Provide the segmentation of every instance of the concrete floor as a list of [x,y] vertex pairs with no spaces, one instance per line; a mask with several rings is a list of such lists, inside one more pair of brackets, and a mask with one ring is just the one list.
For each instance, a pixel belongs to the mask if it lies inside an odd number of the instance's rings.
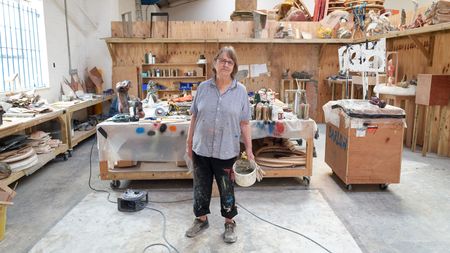
[[[318,157],[314,159],[313,175],[309,189],[319,191],[363,252],[448,252],[450,245],[450,159],[436,156],[432,154],[424,158],[418,153],[411,153],[409,149],[404,149],[402,167],[401,184],[392,185],[385,191],[380,191],[376,185],[356,185],[352,191],[347,191],[339,179],[333,176],[330,169],[324,162],[324,125],[319,125],[321,137],[316,142]],[[92,138],[77,146],[68,161],[57,160],[50,163],[33,174],[20,180],[17,189],[17,195],[14,201],[14,206],[8,208],[7,227],[6,237],[0,244],[0,252],[27,252],[42,238],[75,206],[91,192],[87,184],[89,173],[89,152],[94,139]],[[306,189],[296,179],[266,179],[251,188],[257,192],[270,190],[285,191],[289,197],[289,190],[301,190]],[[177,188],[180,192],[189,193],[193,182],[189,180],[177,180],[175,181],[152,181],[132,183],[156,191],[172,191]],[[93,183],[96,188],[105,189],[109,187],[109,182],[99,180],[94,177]],[[94,176],[98,173],[97,153],[94,148],[93,163]],[[301,202],[297,205],[301,209]]]

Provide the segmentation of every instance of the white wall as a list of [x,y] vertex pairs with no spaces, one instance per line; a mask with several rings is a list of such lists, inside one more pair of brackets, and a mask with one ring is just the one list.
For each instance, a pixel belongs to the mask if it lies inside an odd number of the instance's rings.
[[[190,3],[184,4],[176,7],[170,8],[165,8],[160,11],[169,12],[170,20],[183,21],[193,20],[206,21],[229,21],[231,15],[235,9],[235,0],[198,0]],[[272,9],[276,5],[282,2],[282,0],[257,0],[257,9]],[[314,7],[314,0],[305,0],[303,1],[307,6],[312,14],[313,13]]]
[[[104,74],[105,88],[111,88],[111,59],[105,43],[105,42],[99,38],[110,37],[110,24],[111,20],[119,20],[118,7],[117,1],[113,0],[99,0],[95,1],[83,0],[67,0],[69,19],[69,26],[71,61],[73,69],[77,69],[80,78],[84,79],[86,68],[91,68],[95,66],[102,70]],[[69,61],[64,10],[64,0],[44,0],[44,7],[45,29],[47,40],[49,83],[50,87],[39,91],[39,93],[51,103],[60,99],[60,82],[65,78],[70,80],[69,71]]]

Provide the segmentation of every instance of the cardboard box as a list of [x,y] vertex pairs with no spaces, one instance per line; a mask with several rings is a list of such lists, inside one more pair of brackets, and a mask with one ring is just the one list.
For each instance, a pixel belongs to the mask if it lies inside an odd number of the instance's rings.
[[235,11],[252,11],[257,9],[257,0],[236,0],[235,3]]
[[359,128],[346,127],[344,118],[341,114],[340,119],[340,125],[339,127],[327,122],[326,133],[326,139],[325,162],[330,166],[333,171],[346,185],[353,184],[381,184],[400,183],[400,178],[401,164],[403,145],[403,138],[404,126],[400,119],[388,119],[383,123],[379,119],[374,123],[370,123],[371,119],[367,119],[367,127]]

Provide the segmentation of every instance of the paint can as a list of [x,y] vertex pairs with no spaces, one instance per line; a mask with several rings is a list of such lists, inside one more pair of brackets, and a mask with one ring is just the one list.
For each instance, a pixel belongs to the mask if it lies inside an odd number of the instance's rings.
[[250,161],[243,159],[238,159],[233,165],[233,170],[235,177],[235,182],[240,186],[244,187],[248,187],[252,185],[256,182],[256,169],[251,166]]

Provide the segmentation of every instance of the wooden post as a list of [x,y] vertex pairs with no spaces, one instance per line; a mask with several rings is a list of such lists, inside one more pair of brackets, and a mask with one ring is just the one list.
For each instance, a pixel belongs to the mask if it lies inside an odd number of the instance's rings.
[[415,107],[414,117],[413,130],[412,138],[411,151],[414,152],[415,152],[416,147],[417,143],[418,125],[419,108],[420,108],[418,104],[416,104]]
[[429,139],[430,133],[430,126],[429,122],[431,119],[431,117],[430,106],[426,106],[425,113],[426,117],[425,124],[425,129],[424,140],[422,151],[422,156],[426,156],[426,154],[428,150]]

